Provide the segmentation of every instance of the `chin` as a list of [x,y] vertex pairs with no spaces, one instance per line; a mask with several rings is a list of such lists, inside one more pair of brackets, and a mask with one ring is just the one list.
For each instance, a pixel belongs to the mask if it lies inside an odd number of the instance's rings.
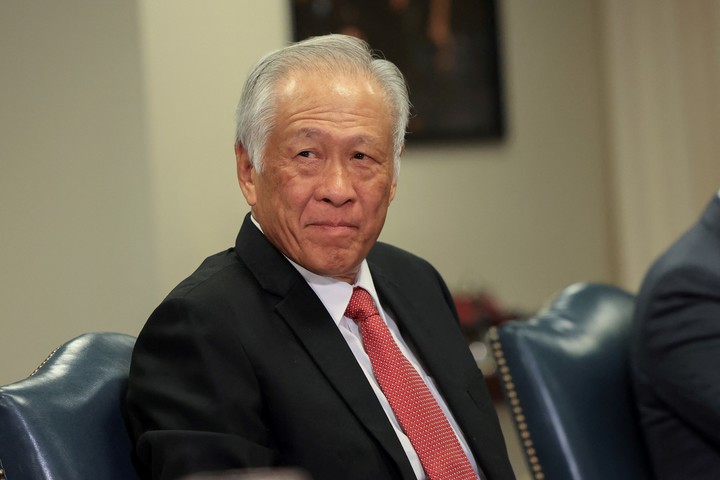
[[[307,269],[317,274],[330,277],[347,276],[355,276],[359,269],[360,265],[366,256],[367,252],[361,249],[355,248],[344,248],[335,243],[326,242],[324,243],[314,243],[311,249],[305,249],[304,253],[301,257],[302,261],[295,261]],[[348,242],[342,242],[347,245]]]
[[340,278],[351,283],[355,278],[359,270],[359,266],[362,261],[362,259],[356,263],[354,262],[331,263],[333,264],[323,263],[322,265],[318,265],[313,271],[318,274],[324,276],[336,278]]

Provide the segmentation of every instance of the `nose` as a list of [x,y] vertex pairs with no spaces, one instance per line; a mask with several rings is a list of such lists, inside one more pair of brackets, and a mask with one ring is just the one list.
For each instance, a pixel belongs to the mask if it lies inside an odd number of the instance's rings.
[[331,204],[334,206],[339,207],[353,201],[355,197],[355,192],[352,175],[345,163],[340,160],[334,160],[329,162],[324,169],[321,184],[319,190],[319,194],[321,201]]

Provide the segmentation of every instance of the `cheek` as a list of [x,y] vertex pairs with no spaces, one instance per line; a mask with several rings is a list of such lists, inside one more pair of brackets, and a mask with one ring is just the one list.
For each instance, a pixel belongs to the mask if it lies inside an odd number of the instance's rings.
[[283,179],[277,178],[271,187],[267,192],[266,203],[273,205],[277,215],[286,217],[299,217],[306,208],[313,194],[313,188],[311,184],[296,177]]
[[387,209],[394,196],[395,190],[395,184],[389,182],[379,181],[368,186],[368,188],[363,190],[363,197],[365,198],[366,204],[375,210],[382,210]]

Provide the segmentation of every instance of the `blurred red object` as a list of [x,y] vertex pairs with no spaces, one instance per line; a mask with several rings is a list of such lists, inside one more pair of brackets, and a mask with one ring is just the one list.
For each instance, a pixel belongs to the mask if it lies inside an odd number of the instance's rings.
[[464,329],[479,330],[483,330],[493,326],[497,326],[516,317],[515,315],[504,310],[496,299],[486,292],[479,292],[475,293],[470,293],[454,294],[453,297],[458,313],[461,325]]

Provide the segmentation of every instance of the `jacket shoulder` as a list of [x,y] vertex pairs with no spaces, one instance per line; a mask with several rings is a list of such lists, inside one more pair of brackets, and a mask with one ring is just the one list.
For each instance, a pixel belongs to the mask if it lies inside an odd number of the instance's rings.
[[381,265],[400,266],[414,270],[426,270],[435,271],[434,267],[426,260],[410,252],[389,244],[381,242],[377,242],[367,257],[368,262]]
[[394,283],[404,286],[420,286],[428,282],[428,285],[440,285],[443,290],[447,288],[438,271],[426,260],[412,253],[397,247],[379,241],[368,255],[367,260],[373,274],[382,276]]
[[220,294],[235,285],[245,277],[250,278],[251,274],[235,252],[233,247],[222,252],[207,257],[193,273],[179,283],[168,295],[165,300]]

